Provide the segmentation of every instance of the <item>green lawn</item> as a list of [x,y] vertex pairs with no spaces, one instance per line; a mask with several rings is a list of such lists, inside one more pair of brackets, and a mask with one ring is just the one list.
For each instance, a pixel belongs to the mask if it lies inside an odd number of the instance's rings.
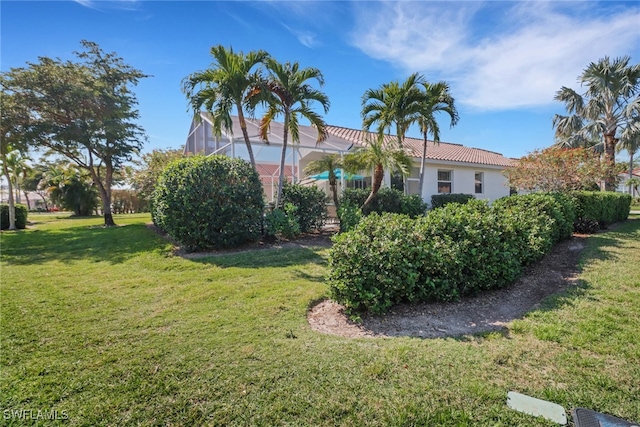
[[[541,309],[510,325],[508,333],[451,339],[351,339],[322,335],[309,329],[305,315],[310,304],[328,294],[324,281],[327,249],[280,249],[190,260],[171,255],[171,246],[147,229],[148,215],[116,216],[117,228],[103,229],[100,218],[72,219],[31,215],[36,224],[26,231],[1,233],[1,302],[0,417],[2,425],[140,426],[250,425],[509,426],[556,425],[506,408],[506,392],[513,390],[561,404],[568,410],[578,405],[640,422],[640,219],[633,219],[612,231],[589,238],[580,287],[560,297],[549,299]],[[43,419],[54,411],[58,421]]]

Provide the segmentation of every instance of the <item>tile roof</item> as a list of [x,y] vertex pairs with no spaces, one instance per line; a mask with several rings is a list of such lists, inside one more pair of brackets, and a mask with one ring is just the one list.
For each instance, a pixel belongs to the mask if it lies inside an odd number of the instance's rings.
[[[429,160],[458,162],[488,165],[506,167],[511,166],[513,159],[508,158],[499,153],[481,149],[468,147],[458,144],[442,142],[436,145],[432,141],[428,141],[426,158]],[[328,131],[331,135],[345,139],[355,144],[362,145],[362,141],[369,135],[374,136],[374,133],[369,133],[359,130],[335,126],[328,126]],[[404,146],[409,150],[411,155],[419,158],[422,154],[422,150],[423,140],[418,138],[404,137]],[[393,135],[385,135],[385,141],[391,142],[395,142],[397,136]]]

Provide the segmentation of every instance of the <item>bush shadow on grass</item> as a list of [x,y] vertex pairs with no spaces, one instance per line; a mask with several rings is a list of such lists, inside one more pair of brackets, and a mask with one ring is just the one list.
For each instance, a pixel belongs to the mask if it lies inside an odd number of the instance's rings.
[[121,263],[141,253],[157,250],[167,243],[159,237],[153,235],[144,224],[132,224],[118,227],[107,227],[85,226],[51,230],[35,230],[26,232],[12,233],[3,235],[2,254],[3,261],[15,265],[25,265],[45,263],[51,261],[71,262],[85,260],[115,264]]
[[[218,266],[222,268],[274,268],[289,267],[298,265],[311,263],[318,264],[325,264],[326,260],[320,255],[320,249],[316,249],[309,247],[293,247],[289,248],[275,248],[250,250],[239,252],[233,252],[226,254],[217,254],[209,256],[204,256],[192,259],[193,262]],[[318,280],[318,278],[300,270],[299,271],[300,276],[312,280]]]

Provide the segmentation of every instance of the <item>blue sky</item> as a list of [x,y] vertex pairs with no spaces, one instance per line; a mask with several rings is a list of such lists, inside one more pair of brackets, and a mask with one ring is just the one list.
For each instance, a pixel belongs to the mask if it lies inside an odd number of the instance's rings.
[[[576,78],[589,63],[605,56],[631,55],[633,64],[640,62],[640,1],[557,1],[553,2],[465,1],[420,2],[354,1],[283,2],[157,1],[4,1],[0,3],[1,23],[1,68],[19,67],[42,56],[70,58],[82,39],[97,42],[106,52],[116,51],[127,63],[154,77],[143,80],[136,89],[142,125],[150,138],[144,150],[178,148],[184,143],[192,117],[179,82],[190,73],[207,68],[211,62],[209,47],[220,44],[244,51],[263,49],[280,61],[298,61],[300,65],[318,67],[323,73],[331,107],[325,119],[331,125],[360,128],[361,95],[367,90],[420,71],[429,81],[449,81],[460,113],[460,124],[450,130],[446,116],[441,116],[441,140],[496,151],[514,158],[553,144],[552,116],[565,113],[563,105],[553,101],[554,94],[562,85],[579,89]],[[414,128],[409,135],[418,136]]]

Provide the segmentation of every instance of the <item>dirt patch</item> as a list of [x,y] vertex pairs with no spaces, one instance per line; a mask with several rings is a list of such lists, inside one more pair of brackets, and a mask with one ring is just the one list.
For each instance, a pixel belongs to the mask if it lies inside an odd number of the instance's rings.
[[518,318],[528,311],[534,308],[547,296],[561,292],[575,284],[578,271],[577,265],[580,253],[585,246],[585,236],[574,235],[574,237],[559,244],[539,262],[529,267],[517,281],[506,288],[488,291],[453,303],[434,303],[404,304],[393,307],[388,314],[380,316],[364,315],[361,324],[350,321],[344,312],[344,307],[330,300],[323,301],[311,308],[308,314],[308,320],[311,328],[319,332],[346,337],[384,337],[407,336],[426,338],[431,338],[466,335],[505,329],[506,323]]

